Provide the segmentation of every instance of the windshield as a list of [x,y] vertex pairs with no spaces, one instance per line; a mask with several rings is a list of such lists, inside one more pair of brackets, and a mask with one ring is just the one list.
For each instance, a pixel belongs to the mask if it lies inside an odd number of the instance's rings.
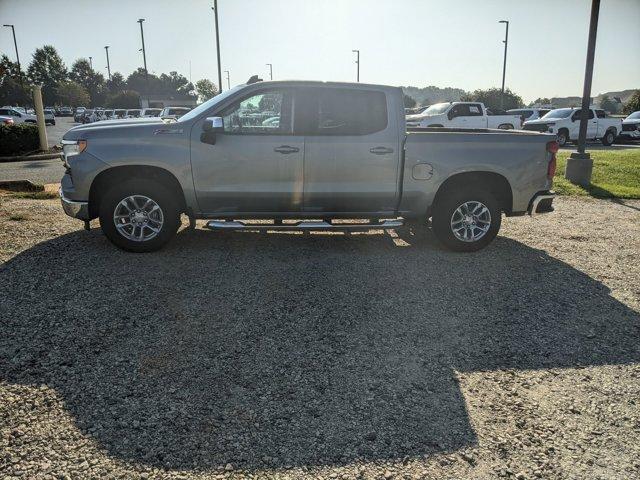
[[179,122],[185,122],[197,117],[201,114],[213,107],[217,104],[225,100],[230,96],[245,87],[245,85],[239,85],[218,95],[214,96],[214,97],[191,110],[177,120]]
[[544,115],[543,119],[553,119],[551,118],[559,119],[568,118],[574,111],[573,109],[569,108],[562,108],[560,109],[556,109],[549,112],[545,115]]
[[443,113],[448,109],[451,104],[449,103],[439,103],[431,106],[422,112],[421,111],[421,115],[429,116],[438,115]]
[[640,110],[629,115],[625,120],[638,119],[640,119]]

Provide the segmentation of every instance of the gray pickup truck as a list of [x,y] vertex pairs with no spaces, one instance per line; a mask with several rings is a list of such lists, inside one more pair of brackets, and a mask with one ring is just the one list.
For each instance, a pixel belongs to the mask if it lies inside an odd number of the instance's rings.
[[176,120],[148,118],[107,121],[73,128],[63,136],[65,171],[59,196],[66,214],[87,222],[99,217],[102,230],[115,245],[128,251],[145,252],[159,249],[173,237],[179,227],[181,214],[186,214],[194,227],[196,219],[207,219],[206,227],[215,230],[260,229],[304,229],[308,230],[426,228],[430,225],[439,241],[455,251],[475,251],[489,244],[499,232],[502,213],[511,216],[552,211],[552,185],[557,147],[555,136],[536,132],[406,127],[401,88],[363,84],[284,81],[254,83],[229,89]]

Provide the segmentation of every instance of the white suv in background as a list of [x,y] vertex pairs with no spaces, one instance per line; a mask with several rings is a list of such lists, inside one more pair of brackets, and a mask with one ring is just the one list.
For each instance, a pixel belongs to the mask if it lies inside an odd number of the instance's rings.
[[620,137],[628,139],[640,139],[640,110],[632,113],[622,121],[622,130],[620,133]]

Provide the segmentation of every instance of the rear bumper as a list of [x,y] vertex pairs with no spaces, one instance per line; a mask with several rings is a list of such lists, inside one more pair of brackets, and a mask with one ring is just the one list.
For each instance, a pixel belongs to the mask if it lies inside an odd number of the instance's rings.
[[532,199],[529,204],[527,212],[531,215],[554,212],[554,209],[552,204],[555,197],[555,193],[551,191],[545,192],[538,192]]
[[89,206],[88,202],[83,202],[71,200],[66,198],[63,192],[61,187],[59,190],[59,194],[61,201],[62,206],[64,211],[68,216],[82,220],[90,220],[89,211]]

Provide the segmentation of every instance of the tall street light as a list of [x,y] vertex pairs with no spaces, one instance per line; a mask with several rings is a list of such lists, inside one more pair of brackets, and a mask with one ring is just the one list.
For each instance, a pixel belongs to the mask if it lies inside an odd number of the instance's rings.
[[18,51],[16,38],[14,25],[12,24],[5,24],[2,26],[6,27],[10,27],[12,30],[13,37],[16,56],[18,68],[19,70],[19,75],[21,86],[24,90],[23,78],[21,68]]
[[228,70],[223,71],[226,73],[227,82],[228,86],[228,89],[230,89],[230,71]]
[[89,58],[90,63],[90,67],[93,71],[92,60],[92,56],[87,57]]
[[214,5],[212,8],[213,12],[214,10],[215,24],[216,43],[217,55],[218,82],[219,90],[222,93],[222,72],[221,68],[220,47],[219,34],[218,15],[218,11],[217,0],[214,0]]
[[360,82],[360,50],[352,50],[352,52],[357,54],[357,57],[355,62],[357,66],[357,82]]
[[505,20],[500,20],[499,23],[503,23],[506,25],[504,45],[504,50],[503,73],[502,78],[501,97],[500,104],[502,110],[504,107],[504,95],[505,87],[506,67],[507,53],[508,43],[509,21]]
[[109,80],[111,80],[111,76],[109,58],[109,46],[105,46],[107,64],[108,76]]
[[270,63],[265,64],[270,67],[270,80],[273,80],[273,65]]
[[586,152],[586,141],[587,127],[591,98],[591,92],[594,60],[599,14],[600,0],[592,0],[585,73],[581,111],[578,145],[577,152],[571,153],[570,157],[567,161],[565,173],[565,178],[575,184],[586,186],[590,185],[593,165],[593,161],[590,157],[590,154]]
[[148,77],[148,73],[146,59],[146,54],[144,38],[143,26],[143,22],[146,20],[141,18],[136,22],[140,24],[140,25],[141,38],[142,42],[143,63],[144,63],[145,76]]

